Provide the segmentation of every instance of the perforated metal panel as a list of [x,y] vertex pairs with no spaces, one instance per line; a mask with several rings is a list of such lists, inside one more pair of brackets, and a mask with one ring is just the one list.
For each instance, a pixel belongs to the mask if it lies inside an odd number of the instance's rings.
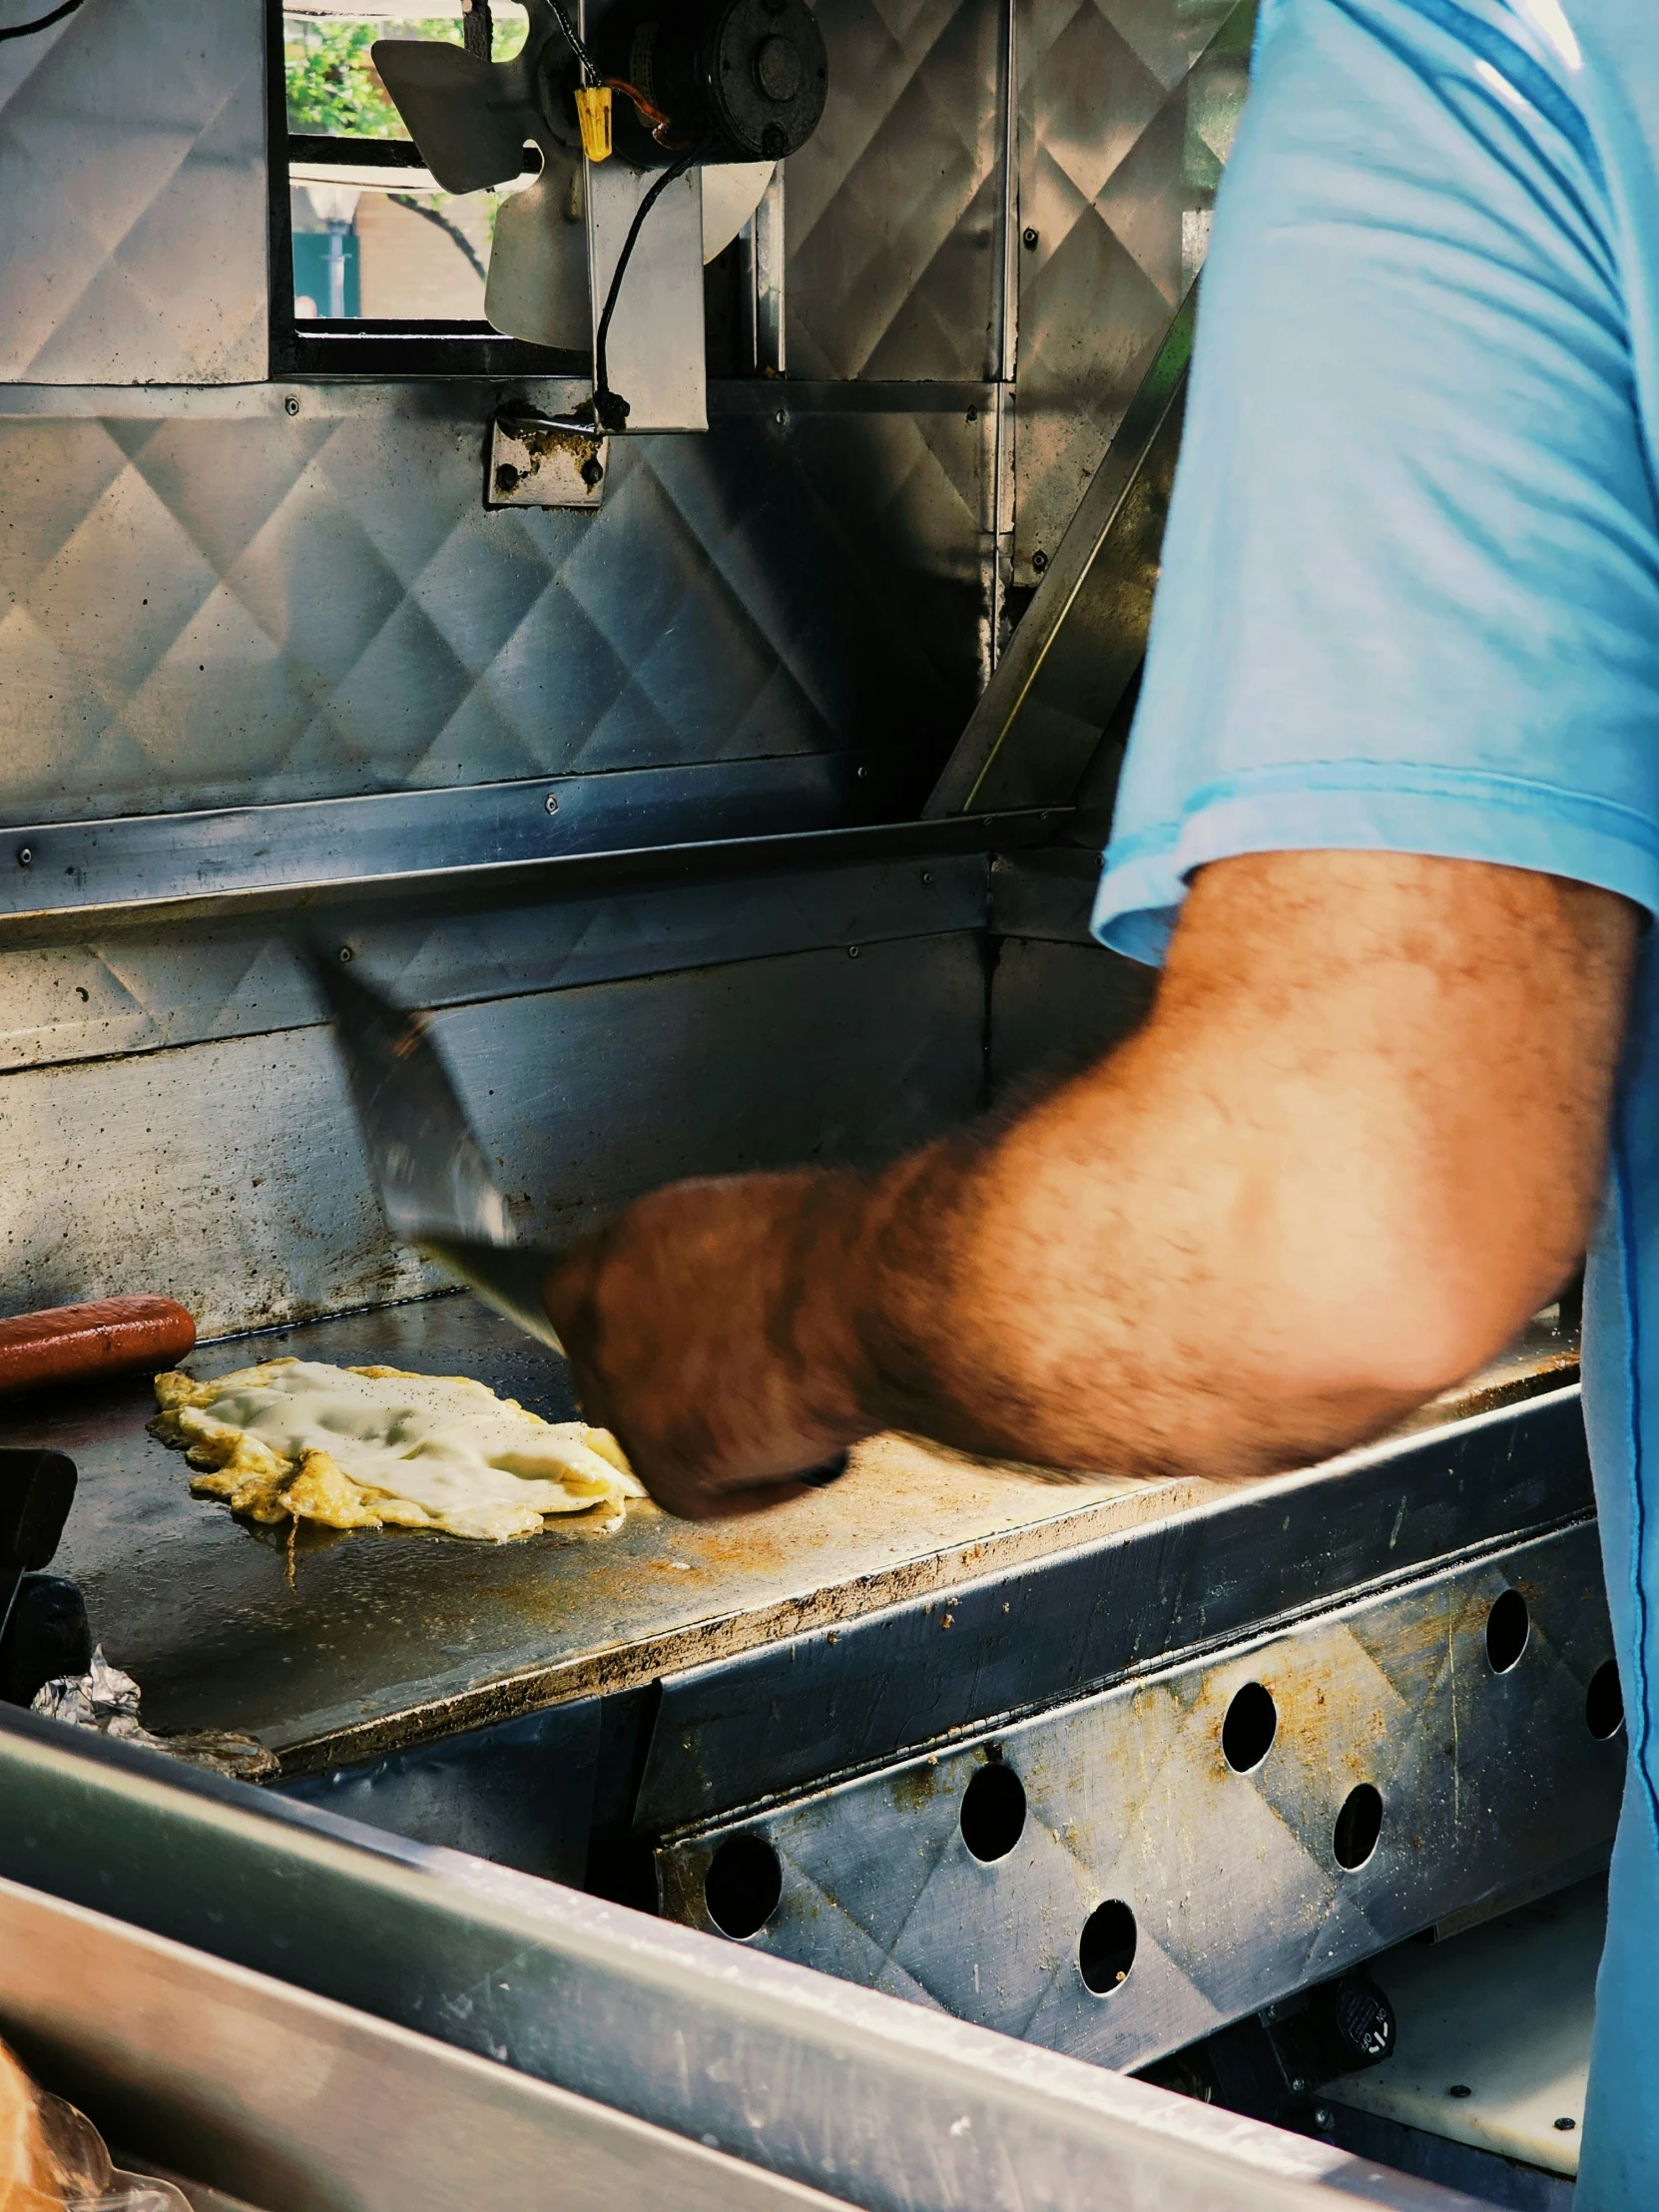
[[[0,44],[0,378],[56,383],[133,382],[223,383],[264,376],[267,362],[267,240],[263,0],[86,0],[80,11],[39,35]],[[8,22],[46,10],[10,10]]]
[[[752,1937],[757,1947],[1106,2065],[1134,2066],[1400,1941],[1444,1913],[1607,1846],[1616,1821],[1625,1764],[1623,1738],[1595,1737],[1586,1718],[1586,1686],[1612,1650],[1595,1527],[1584,1523],[1291,1625],[1286,1630],[1017,1722],[975,1745],[953,1745],[673,1842],[659,1856],[670,1914],[717,1929],[707,1880],[722,1845],[737,1833],[765,1841],[782,1871],[781,1895]],[[1006,1824],[976,1826],[966,1795],[986,1763],[1005,1766],[1021,1786]],[[1498,1672],[1486,1640],[1493,1603],[1518,1590],[1529,1615],[1523,1649]],[[1237,1745],[1227,1724],[1236,1698],[1267,1691],[1269,1721]],[[953,1626],[949,1593],[929,1605],[942,1640]]]

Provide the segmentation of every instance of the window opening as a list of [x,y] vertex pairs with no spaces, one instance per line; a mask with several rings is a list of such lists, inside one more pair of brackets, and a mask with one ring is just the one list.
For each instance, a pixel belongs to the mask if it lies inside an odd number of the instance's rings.
[[277,97],[273,100],[273,373],[583,374],[590,359],[502,336],[484,317],[484,289],[496,220],[506,199],[539,174],[539,156],[527,148],[520,183],[477,194],[446,195],[426,170],[374,68],[370,49],[380,37],[435,39],[462,46],[480,59],[510,60],[524,43],[529,19],[513,0],[446,14],[419,0],[294,0],[274,12],[274,43],[279,46]]

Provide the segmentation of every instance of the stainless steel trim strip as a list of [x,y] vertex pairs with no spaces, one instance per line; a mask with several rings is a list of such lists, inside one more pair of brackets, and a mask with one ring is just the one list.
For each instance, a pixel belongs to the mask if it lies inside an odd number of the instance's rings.
[[0,2020],[39,2081],[85,2108],[117,2143],[265,2212],[297,2212],[348,2204],[360,2212],[433,2212],[460,2205],[488,2205],[492,2212],[539,2212],[549,2203],[548,2172],[557,2171],[560,2212],[608,2212],[616,2205],[667,2204],[686,2212],[829,2212],[833,2198],[473,2054],[6,1881],[0,1883]]
[[[435,415],[447,420],[472,413],[482,425],[509,394],[548,414],[565,412],[590,394],[590,379],[513,375],[358,381],[319,377],[226,384],[0,384],[0,420],[62,419],[235,421],[288,416],[292,399],[302,420]],[[782,405],[799,414],[949,414],[990,405],[995,386],[980,380],[861,379],[856,380],[736,378],[711,380],[707,391],[711,416],[772,414]]]
[[850,754],[822,754],[379,794],[363,797],[14,827],[0,830],[0,916],[36,916],[95,907],[148,907],[225,892],[300,888],[541,860],[677,841],[764,835],[839,826],[852,808],[857,766]]

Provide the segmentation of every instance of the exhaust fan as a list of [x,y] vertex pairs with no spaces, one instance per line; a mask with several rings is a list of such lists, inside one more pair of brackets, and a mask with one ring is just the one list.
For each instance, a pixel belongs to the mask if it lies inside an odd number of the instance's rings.
[[[821,31],[805,0],[620,0],[588,12],[593,25],[586,38],[561,0],[523,0],[529,33],[515,58],[497,63],[463,47],[430,41],[378,40],[373,63],[433,179],[444,191],[462,195],[518,179],[526,145],[538,149],[543,167],[534,183],[504,200],[498,214],[485,297],[485,314],[497,329],[544,345],[595,352],[594,426],[609,432],[627,428],[631,403],[610,385],[607,342],[630,261],[653,206],[687,172],[702,172],[701,259],[713,259],[753,214],[776,164],[807,142],[825,112],[829,66]],[[594,202],[620,194],[631,211],[619,249],[602,258]]]

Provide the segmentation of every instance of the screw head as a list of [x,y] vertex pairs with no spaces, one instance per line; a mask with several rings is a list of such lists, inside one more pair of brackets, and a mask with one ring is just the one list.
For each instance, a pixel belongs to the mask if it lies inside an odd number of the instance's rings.
[[343,944],[338,948],[337,957],[340,964],[348,964],[354,959],[354,949],[348,944]]
[[1333,2123],[1333,2114],[1329,2107],[1321,2105],[1316,2107],[1313,2116],[1315,2126],[1322,2128],[1330,2128]]
[[300,402],[297,396],[289,393],[283,400],[284,412],[290,417],[296,417],[300,410]]
[[783,429],[789,425],[790,417],[787,409],[779,408],[775,413],[774,419],[777,426]]
[[1039,243],[1039,233],[1034,227],[1027,227],[1022,233],[1022,244],[1027,251],[1034,251]]
[[544,802],[545,812],[550,816],[556,815],[559,810],[559,803],[557,795],[550,791],[546,796]]
[[852,944],[847,947],[848,958],[855,958],[860,956],[860,946],[856,944]]
[[32,864],[34,856],[31,846],[23,845],[17,849],[16,858],[19,865],[26,867]]
[[978,420],[978,411],[976,407],[971,406],[965,410],[965,423],[972,424]]
[[590,489],[596,489],[603,480],[605,470],[595,455],[590,455],[583,463],[580,470],[581,479]]
[[1555,2130],[1563,2132],[1575,2131],[1577,2124],[1576,2120],[1568,2115],[1554,2119],[1553,2126]]
[[862,781],[867,780],[869,773],[867,765],[859,765],[855,772],[856,780]]
[[930,869],[922,869],[920,877],[921,883],[925,886],[930,886],[934,880],[934,872]]
[[1048,560],[1046,553],[1039,549],[1032,554],[1032,564],[1033,572],[1040,575],[1046,571]]
[[511,494],[517,487],[521,479],[519,470],[513,464],[503,463],[495,469],[494,482],[496,492],[503,496]]
[[1466,2099],[1472,2095],[1472,2090],[1469,2085],[1454,2082],[1447,2090],[1448,2095],[1456,2099]]

